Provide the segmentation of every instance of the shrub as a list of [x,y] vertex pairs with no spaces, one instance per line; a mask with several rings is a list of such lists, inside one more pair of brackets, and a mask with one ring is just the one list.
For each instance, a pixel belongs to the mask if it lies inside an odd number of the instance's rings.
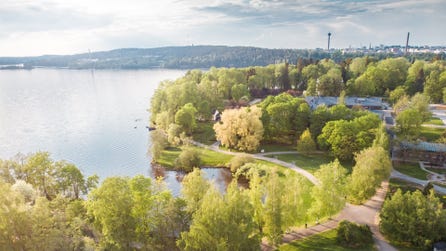
[[229,165],[231,172],[235,173],[239,168],[248,163],[250,163],[254,162],[254,158],[253,157],[246,154],[239,154],[241,155],[234,156],[230,161]]
[[199,167],[201,161],[200,156],[200,152],[197,150],[193,148],[184,148],[183,150],[175,161],[175,166],[181,169],[182,169],[187,172],[192,171],[193,167]]
[[339,225],[337,229],[337,233],[336,240],[338,244],[348,247],[358,248],[360,247],[364,247],[368,246],[373,243],[372,233],[368,225],[360,225],[344,220],[339,223]]

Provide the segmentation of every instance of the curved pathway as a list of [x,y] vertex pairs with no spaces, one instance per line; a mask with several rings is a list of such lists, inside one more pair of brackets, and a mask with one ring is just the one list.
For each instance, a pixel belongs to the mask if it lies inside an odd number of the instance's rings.
[[293,170],[302,175],[308,179],[314,184],[318,186],[319,182],[315,176],[309,172],[293,164],[283,161],[279,160],[275,158],[266,157],[263,155],[284,154],[288,154],[293,153],[297,154],[298,153],[294,151],[280,152],[272,152],[257,154],[252,154],[237,152],[233,152],[220,149],[219,146],[218,142],[211,145],[211,146],[207,145],[191,140],[189,142],[194,145],[207,149],[221,153],[227,154],[230,155],[249,155],[256,159],[262,160],[274,163],[288,168]]
[[[293,241],[308,237],[328,230],[335,229],[340,221],[346,220],[360,224],[367,224],[370,228],[372,232],[376,247],[380,250],[387,251],[398,251],[394,247],[389,244],[382,235],[379,230],[379,212],[386,195],[388,188],[388,181],[384,181],[373,197],[362,205],[353,205],[347,203],[343,210],[335,217],[323,223],[311,226],[307,228],[301,228],[288,233],[284,234],[283,239],[283,245]],[[269,246],[266,242],[262,242],[261,250],[266,251],[274,250],[277,248]]]
[[[347,203],[343,210],[333,219],[323,223],[312,226],[308,228],[299,229],[283,235],[283,243],[288,243],[297,240],[332,229],[336,228],[339,222],[343,220],[369,225],[373,234],[374,240],[378,250],[387,251],[398,251],[386,241],[379,231],[379,212],[386,195],[388,187],[388,181],[384,181],[373,197],[362,205],[353,205]],[[291,163],[286,162],[273,158],[263,156],[266,155],[291,154],[298,153],[294,151],[285,151],[283,152],[272,152],[256,154],[247,154],[257,159],[271,162],[291,169],[308,178],[313,184],[318,185],[319,183],[316,177],[307,171]],[[210,146],[191,140],[190,143],[203,148],[218,152],[231,155],[237,155],[246,154],[248,153],[243,153],[227,151],[220,149],[218,142],[213,144]],[[265,250],[275,250],[275,247],[269,246],[266,241],[262,241],[261,246],[262,251]]]
[[[424,187],[425,186],[427,185],[429,181],[425,180],[418,179],[407,175],[402,173],[395,170],[392,170],[391,177],[392,178],[400,179],[401,180],[416,184]],[[434,190],[437,192],[442,194],[446,194],[446,188],[433,184]]]

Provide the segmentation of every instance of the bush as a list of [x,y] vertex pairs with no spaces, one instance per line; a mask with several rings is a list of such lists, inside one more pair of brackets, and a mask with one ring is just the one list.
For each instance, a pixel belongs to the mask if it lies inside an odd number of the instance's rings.
[[250,163],[254,162],[254,158],[253,157],[246,154],[239,154],[241,155],[234,156],[231,160],[229,164],[229,165],[231,172],[235,173],[239,168],[248,163]]
[[368,225],[360,225],[344,220],[339,223],[339,225],[337,229],[337,233],[336,240],[338,244],[348,247],[358,248],[360,247],[364,247],[368,246],[373,243],[372,233]]
[[155,130],[150,133],[152,145],[150,149],[150,151],[152,155],[152,159],[155,163],[161,156],[162,152],[168,145],[167,137],[164,134],[164,133],[159,130]]
[[192,171],[193,167],[199,167],[201,162],[200,153],[199,151],[193,148],[185,148],[183,150],[175,161],[175,166],[187,172]]

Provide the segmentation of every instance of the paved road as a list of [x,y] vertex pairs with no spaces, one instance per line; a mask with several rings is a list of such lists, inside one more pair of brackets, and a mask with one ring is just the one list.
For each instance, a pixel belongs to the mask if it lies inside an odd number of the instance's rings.
[[273,158],[263,156],[259,155],[255,154],[257,155],[251,155],[256,159],[263,160],[271,162],[288,168],[293,170],[298,173],[302,175],[312,182],[313,184],[317,185],[319,184],[319,180],[318,182],[317,178],[307,171],[291,163],[290,163]]
[[[395,170],[393,170],[391,174],[391,178],[394,178],[402,180],[416,184],[424,187],[425,186],[427,185],[428,181],[415,178],[404,174]],[[437,185],[433,185],[435,191],[442,194],[446,194],[446,188]]]
[[[378,250],[387,251],[398,251],[387,242],[379,231],[379,212],[386,195],[388,188],[388,182],[386,181],[381,184],[381,186],[372,198],[362,205],[357,205],[347,204],[341,212],[334,218],[326,222],[306,228],[301,228],[286,234],[283,237],[283,242],[284,244],[329,230],[336,228],[341,220],[346,220],[362,224],[366,224],[371,228],[376,246]],[[271,247],[265,242],[263,242],[261,248],[264,251],[268,251],[275,250],[275,247]]]
[[[291,151],[293,152],[273,152],[258,154],[248,154],[249,155],[256,159],[262,160],[274,163],[288,168],[293,170],[302,175],[308,179],[314,184],[318,186],[319,182],[315,176],[309,172],[291,163],[290,163],[273,158],[263,156],[263,155],[267,155],[288,154],[292,153],[296,154],[298,152]],[[218,152],[231,155],[239,155],[244,154],[246,155],[247,153],[232,152],[220,149],[218,143],[215,143],[210,146],[194,141],[190,141],[190,143],[200,147]]]
[[[340,221],[345,220],[369,225],[373,233],[375,243],[379,250],[384,251],[398,251],[389,244],[388,244],[379,231],[378,215],[388,189],[388,181],[382,183],[376,194],[372,198],[362,205],[357,205],[347,204],[341,212],[335,218],[324,223],[312,226],[306,229],[301,229],[288,233],[283,236],[283,243],[287,243],[325,231],[336,228]],[[251,154],[254,158],[271,162],[291,169],[303,175],[316,185],[318,185],[319,181],[312,174],[305,170],[296,166],[296,165],[273,158],[266,157],[263,155],[293,154],[298,152],[292,152],[287,151],[285,152],[273,152],[258,154]],[[231,152],[229,151],[221,150],[218,143],[213,144],[210,146],[194,141],[189,141],[193,144],[200,147],[227,154],[234,155],[247,154],[245,153]],[[268,245],[266,241],[262,241],[261,249],[267,251],[276,249]]]

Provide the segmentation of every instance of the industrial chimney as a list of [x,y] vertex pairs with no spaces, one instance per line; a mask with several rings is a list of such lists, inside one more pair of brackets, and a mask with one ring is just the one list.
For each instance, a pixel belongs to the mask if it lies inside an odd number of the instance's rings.
[[405,50],[405,54],[409,53],[408,52],[408,50],[409,40],[410,32],[408,32],[407,35],[406,45]]
[[330,44],[331,32],[329,32],[328,35],[328,51],[330,51]]

